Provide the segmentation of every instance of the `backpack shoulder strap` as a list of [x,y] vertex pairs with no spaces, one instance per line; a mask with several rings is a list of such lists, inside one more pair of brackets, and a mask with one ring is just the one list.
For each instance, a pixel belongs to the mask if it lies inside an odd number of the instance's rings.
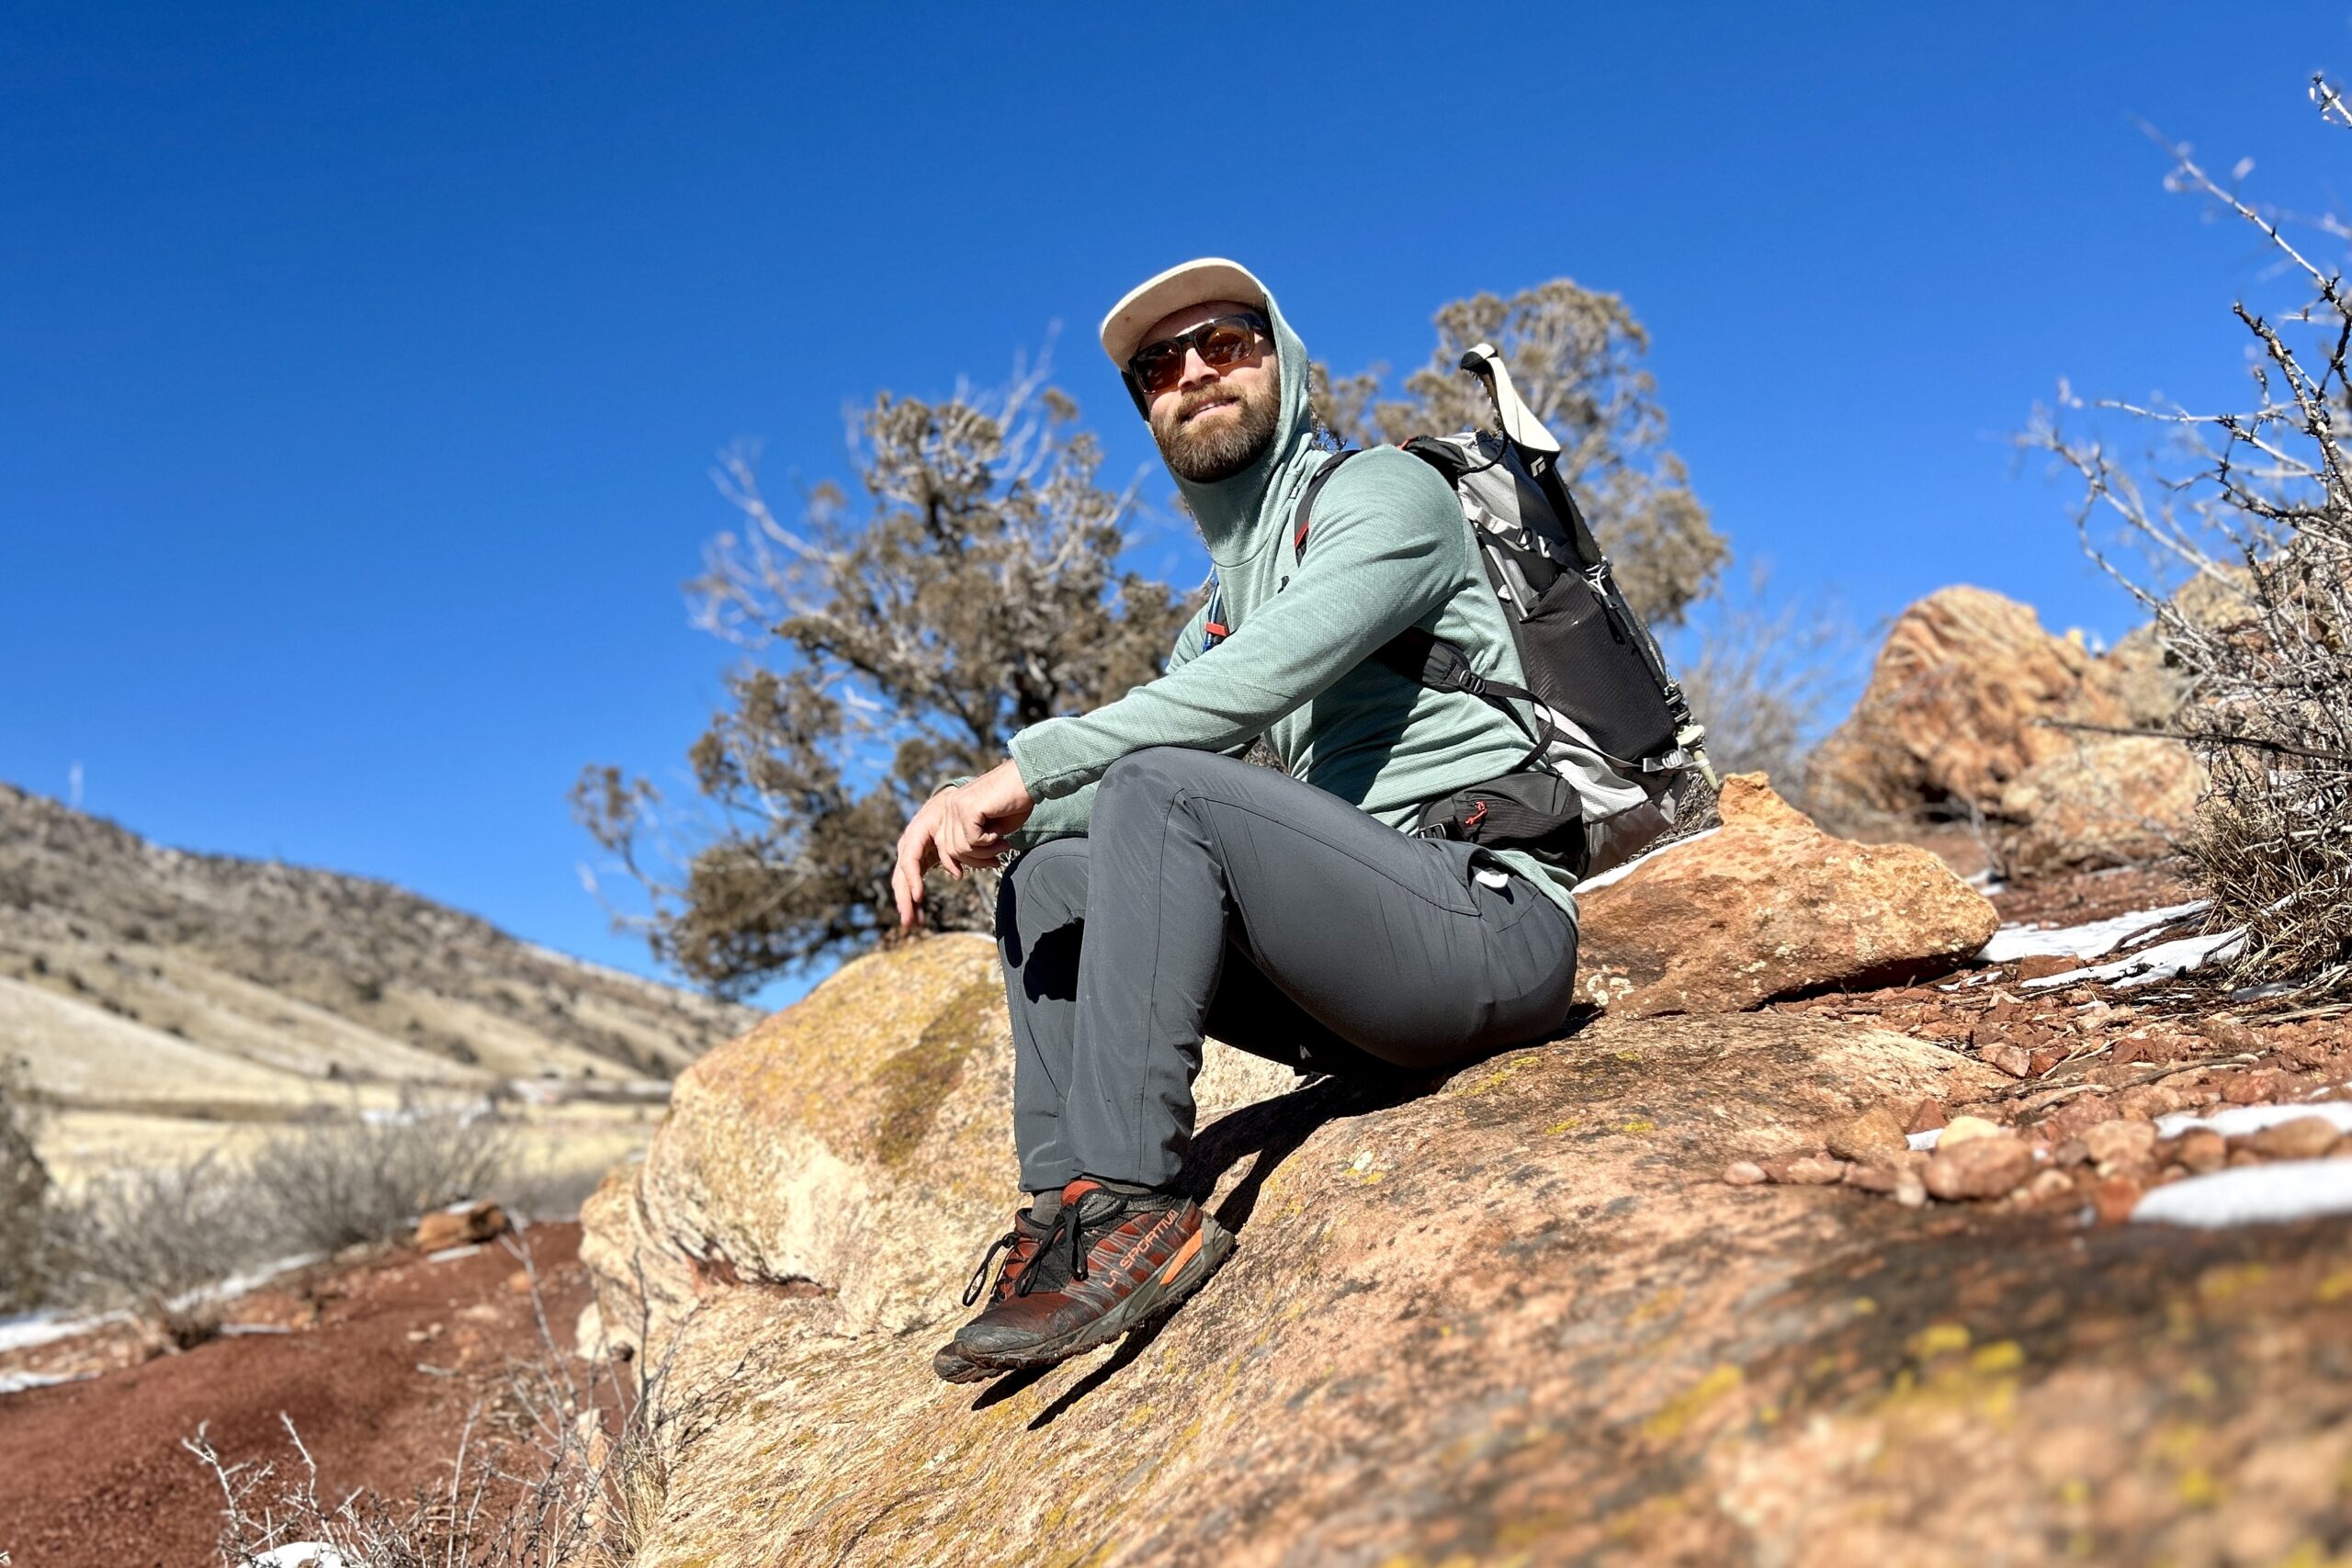
[[1345,448],[1328,457],[1311,477],[1296,508],[1294,518],[1294,564],[1301,561],[1311,525],[1312,508],[1320,491],[1344,461],[1357,453],[1357,448]]

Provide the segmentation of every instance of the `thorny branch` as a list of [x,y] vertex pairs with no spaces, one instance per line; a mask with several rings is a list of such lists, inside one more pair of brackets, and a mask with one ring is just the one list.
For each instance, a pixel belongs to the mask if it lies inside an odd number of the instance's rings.
[[[2258,207],[2210,175],[2185,145],[2165,144],[2174,163],[2166,186],[2196,195],[2256,230],[2306,286],[2306,298],[2274,314],[2240,300],[2233,312],[2253,341],[2254,406],[2216,413],[2108,400],[2096,408],[2150,426],[2166,438],[2144,489],[2099,439],[2062,429],[2061,412],[2086,407],[2062,385],[2058,410],[2040,410],[2026,439],[2071,467],[2085,487],[2075,522],[2086,552],[2152,613],[2166,662],[2183,677],[2185,697],[2167,732],[2188,742],[2211,775],[2183,850],[2218,922],[2245,925],[2249,936],[2233,979],[2289,984],[2315,996],[2352,983],[2352,486],[2339,434],[2345,419],[2352,316],[2340,269],[2322,265],[2285,233],[2293,216]],[[2352,115],[2335,86],[2315,77],[2310,92],[2324,124],[2352,128]],[[2333,238],[2352,237],[2352,225],[2334,216],[2306,222]],[[2110,541],[2120,540],[2148,564],[2125,566]]]

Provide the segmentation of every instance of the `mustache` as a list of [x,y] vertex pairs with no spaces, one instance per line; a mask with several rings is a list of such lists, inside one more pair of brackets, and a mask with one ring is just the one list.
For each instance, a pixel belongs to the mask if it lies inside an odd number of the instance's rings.
[[1239,394],[1219,384],[1200,389],[1181,398],[1171,415],[1172,423],[1180,424],[1205,408],[1224,403],[1242,401]]

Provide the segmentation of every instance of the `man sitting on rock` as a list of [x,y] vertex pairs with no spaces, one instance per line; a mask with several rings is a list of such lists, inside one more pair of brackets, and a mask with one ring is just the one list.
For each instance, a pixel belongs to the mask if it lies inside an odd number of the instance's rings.
[[[1416,457],[1384,447],[1351,458],[1319,489],[1303,552],[1291,531],[1302,494],[1324,460],[1308,400],[1308,354],[1260,280],[1230,261],[1201,259],[1151,277],[1110,311],[1100,332],[1195,517],[1216,571],[1217,592],[1181,633],[1164,674],[1089,714],[1045,720],[1014,737],[1008,761],[927,802],[902,834],[893,884],[902,925],[920,920],[924,870],[938,863],[954,875],[1022,850],[1002,879],[997,924],[1016,1054],[1014,1124],[1026,1205],[979,1268],[1006,1254],[987,1305],[934,1359],[939,1375],[958,1382],[1056,1362],[1102,1345],[1173,1307],[1219,1267],[1234,1238],[1181,1187],[1204,1034],[1311,1071],[1435,1068],[1548,1034],[1571,1008],[1577,938],[1570,874],[1524,853],[1409,834],[1424,805],[1521,768],[1528,734],[1475,695],[1420,688],[1372,658],[1396,633],[1416,626],[1467,649],[1479,674],[1520,683],[1519,656],[1446,480]],[[1240,760],[1261,736],[1284,771]]]

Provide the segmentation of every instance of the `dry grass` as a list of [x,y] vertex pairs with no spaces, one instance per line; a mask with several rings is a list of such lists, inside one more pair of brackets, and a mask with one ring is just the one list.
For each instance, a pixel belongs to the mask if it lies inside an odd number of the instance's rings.
[[319,1494],[317,1462],[289,1420],[284,1456],[234,1460],[217,1452],[202,1428],[182,1444],[210,1474],[222,1497],[220,1562],[228,1568],[314,1558],[319,1568],[629,1568],[667,1499],[668,1452],[693,1421],[664,1406],[662,1378],[639,1376],[634,1364],[610,1359],[592,1363],[566,1352],[550,1329],[527,1249],[508,1244],[530,1280],[538,1332],[537,1355],[510,1365],[497,1393],[469,1412],[449,1457],[447,1483],[399,1501],[365,1490],[336,1499]]

